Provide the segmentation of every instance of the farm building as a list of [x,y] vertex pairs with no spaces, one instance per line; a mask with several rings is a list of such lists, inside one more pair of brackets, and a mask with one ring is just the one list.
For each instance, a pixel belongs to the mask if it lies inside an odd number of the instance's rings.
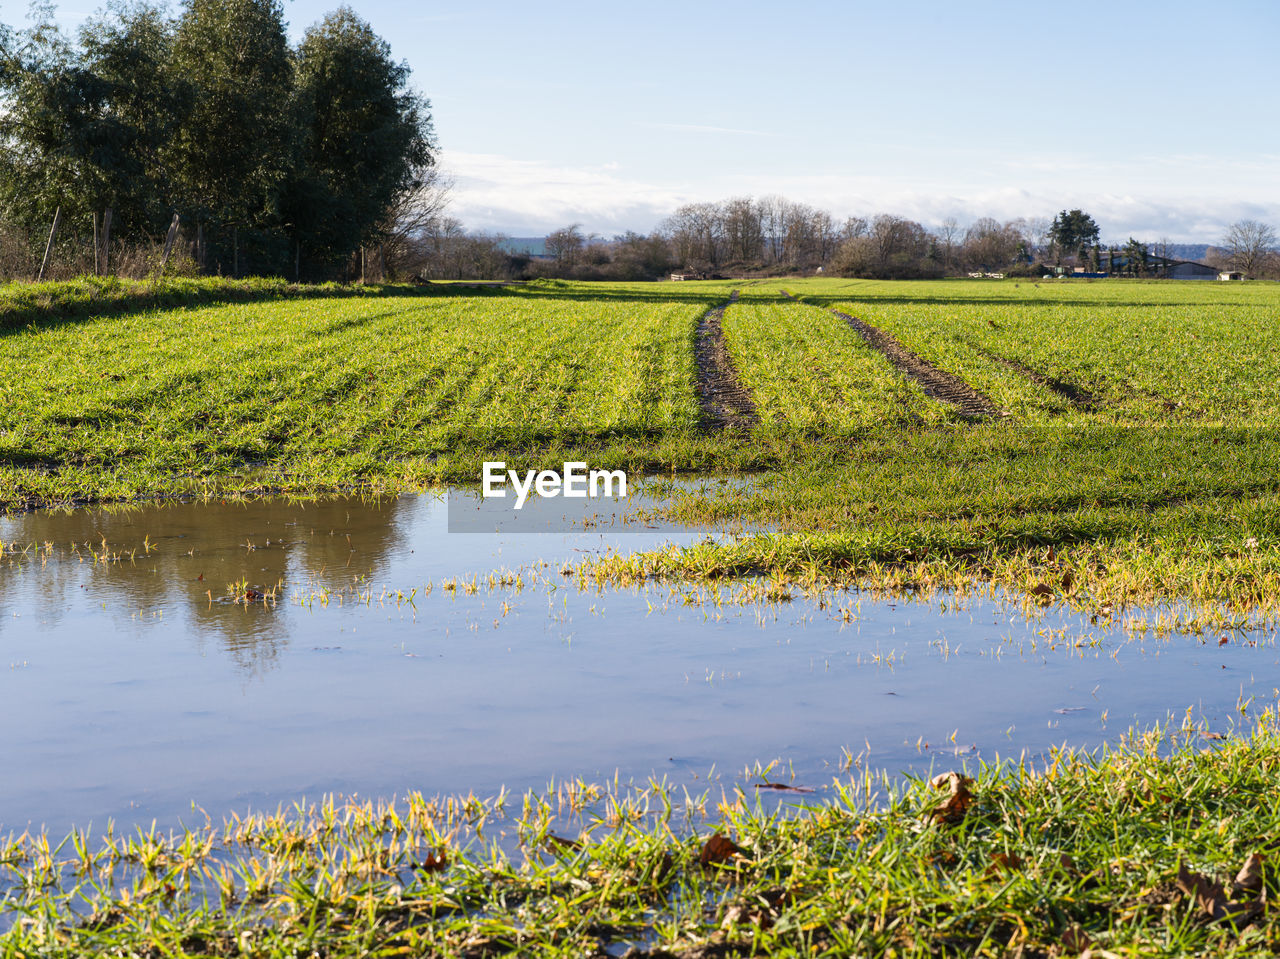
[[1182,279],[1213,280],[1217,275],[1217,270],[1205,264],[1191,261],[1169,261],[1164,274],[1168,279]]
[[1131,263],[1131,257],[1126,254],[1113,250],[1102,252],[1101,257],[1104,275],[1144,275],[1170,279],[1189,280],[1212,280],[1218,277],[1217,269],[1206,264],[1192,261],[1178,260],[1149,252],[1141,263]]
[[1217,274],[1217,279],[1221,281],[1243,281],[1244,277],[1243,273],[1239,271],[1222,271]]

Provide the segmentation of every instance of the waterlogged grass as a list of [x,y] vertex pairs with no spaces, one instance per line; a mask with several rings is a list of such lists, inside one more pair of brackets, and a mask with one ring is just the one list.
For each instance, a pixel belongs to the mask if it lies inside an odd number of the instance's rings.
[[51,956],[118,955],[526,955],[571,956],[613,954],[695,957],[739,955],[1079,955],[1273,955],[1280,942],[1273,905],[1280,883],[1272,856],[1280,840],[1280,811],[1268,800],[1280,762],[1280,732],[1271,711],[1245,736],[1205,731],[1186,724],[1131,735],[1098,753],[1059,751],[1042,766],[1008,763],[906,783],[865,773],[833,782],[830,801],[818,803],[797,787],[766,804],[761,780],[694,796],[657,782],[629,789],[568,782],[541,794],[389,803],[324,803],[197,826],[183,832],[17,837],[0,844],[0,880],[9,927],[0,942],[6,954]]
[[1181,602],[1195,628],[1270,623],[1280,616],[1280,433],[1273,429],[1090,427],[1065,429],[988,424],[898,435],[894,443],[850,443],[808,463],[805,470],[777,471],[740,487],[708,484],[677,496],[671,514],[690,523],[740,521],[776,530],[730,542],[603,558],[584,567],[585,574],[601,582],[630,582],[651,577],[679,580],[761,576],[818,583],[853,583],[881,589],[933,591],[993,583],[1049,602],[1061,601],[1092,611]]

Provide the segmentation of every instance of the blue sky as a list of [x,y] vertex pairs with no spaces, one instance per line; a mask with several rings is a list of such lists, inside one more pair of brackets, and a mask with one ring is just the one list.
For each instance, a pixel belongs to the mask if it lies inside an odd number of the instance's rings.
[[[413,69],[415,85],[431,99],[444,165],[455,181],[451,212],[471,228],[533,236],[575,221],[604,236],[630,228],[646,232],[681,202],[777,193],[845,215],[894,212],[932,225],[951,215],[964,224],[977,217],[1050,217],[1060,208],[1081,206],[1097,218],[1105,238],[1213,242],[1231,221],[1249,216],[1280,225],[1280,59],[1274,54],[1280,7],[1274,0],[1101,6],[989,2],[812,3],[795,6],[748,2],[614,4],[541,2],[428,3],[352,0],[351,4]],[[285,12],[295,37],[336,5],[332,0],[286,0]],[[60,5],[60,18],[71,27],[94,8],[82,2]]]

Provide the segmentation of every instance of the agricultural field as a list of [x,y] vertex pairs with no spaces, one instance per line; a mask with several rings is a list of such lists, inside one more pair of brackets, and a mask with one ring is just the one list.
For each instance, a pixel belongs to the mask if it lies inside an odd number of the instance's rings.
[[[0,950],[21,955],[483,955],[992,954],[1273,954],[1275,811],[1259,801],[1280,758],[1280,725],[1269,695],[1280,621],[1280,287],[1263,284],[1015,281],[888,283],[803,278],[767,281],[342,288],[184,280],[155,285],[89,281],[0,290],[0,579],[14,768],[0,796]],[[473,491],[491,458],[532,470],[575,460],[643,475],[658,504],[638,540],[584,526],[560,543],[448,534],[446,500]],[[85,808],[126,816],[121,828],[51,837],[49,822],[81,822]],[[376,801],[335,799],[347,787]]]
[[[9,506],[233,493],[393,492],[447,482],[476,483],[483,459],[508,458],[534,468],[574,459],[656,475],[747,474],[752,483],[683,498],[675,510],[686,521],[741,519],[773,527],[783,536],[629,562],[627,569],[684,576],[774,570],[779,574],[947,582],[974,576],[1028,589],[1069,578],[1079,602],[1188,598],[1241,610],[1275,603],[1280,547],[1277,522],[1280,288],[1264,284],[1021,281],[908,283],[799,279],[793,280],[630,285],[551,282],[481,289],[441,284],[418,290],[229,290],[258,300],[219,303],[212,287],[167,291],[181,305],[157,309],[155,292],[101,291],[50,287],[45,317],[20,287],[0,348],[0,501]],[[707,381],[715,377],[741,410],[726,420]],[[1055,556],[1050,570],[1033,553],[1046,548]],[[110,308],[92,316],[95,294]]]

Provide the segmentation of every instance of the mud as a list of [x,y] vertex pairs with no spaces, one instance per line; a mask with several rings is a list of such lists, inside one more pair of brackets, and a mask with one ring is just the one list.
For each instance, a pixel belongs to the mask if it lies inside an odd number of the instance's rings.
[[737,300],[738,293],[735,289],[727,303],[708,311],[699,322],[695,335],[694,353],[697,371],[697,393],[704,428],[713,430],[734,429],[748,429],[757,424],[759,419],[755,405],[749,392],[740,381],[724,340],[722,321],[725,308]]

